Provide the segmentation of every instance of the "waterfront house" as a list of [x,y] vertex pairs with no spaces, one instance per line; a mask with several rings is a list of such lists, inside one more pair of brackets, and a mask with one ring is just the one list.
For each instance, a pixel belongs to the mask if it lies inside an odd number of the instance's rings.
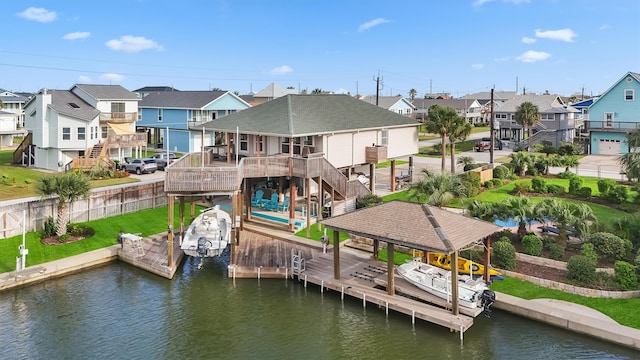
[[25,128],[29,132],[14,153],[14,162],[54,171],[60,171],[70,168],[88,169],[98,164],[113,168],[115,164],[113,160],[122,161],[124,157],[132,156],[146,145],[146,134],[138,134],[134,133],[137,116],[138,96],[118,85],[98,85],[76,84],[69,90],[53,90],[43,89],[30,99],[25,106]]
[[155,148],[177,152],[185,153],[197,151],[201,151],[202,146],[212,146],[216,145],[214,132],[207,133],[203,140],[202,133],[190,131],[194,126],[202,124],[208,121],[214,121],[230,114],[249,108],[249,104],[233,93],[228,91],[158,91],[147,93],[139,104],[140,119],[137,123],[137,128],[141,131],[149,132],[149,141]]
[[589,108],[588,119],[585,120],[585,128],[589,133],[591,154],[612,155],[627,154],[630,150],[626,135],[640,127],[640,102],[635,94],[640,94],[640,74],[632,72],[627,72],[596,100]]

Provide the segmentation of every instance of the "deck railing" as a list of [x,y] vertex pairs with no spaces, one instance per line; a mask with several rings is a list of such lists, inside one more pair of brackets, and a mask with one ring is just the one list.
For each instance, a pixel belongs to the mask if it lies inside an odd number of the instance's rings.
[[588,120],[584,121],[585,129],[610,130],[620,130],[633,131],[636,129],[640,128],[640,122],[632,122],[610,121],[611,122],[603,121],[598,121]]
[[131,112],[133,113],[125,112],[115,112],[111,113],[100,113],[99,118],[100,123],[110,122],[111,123],[131,123],[137,121],[137,112]]

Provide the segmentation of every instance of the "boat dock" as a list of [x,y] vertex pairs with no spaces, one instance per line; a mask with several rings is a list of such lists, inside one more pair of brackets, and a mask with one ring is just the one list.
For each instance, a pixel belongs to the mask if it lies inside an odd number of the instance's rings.
[[167,253],[168,248],[167,233],[162,233],[143,238],[131,233],[125,238],[121,248],[119,248],[117,253],[119,260],[168,279],[172,279],[184,257],[184,252],[180,249],[179,240],[179,234],[174,235],[173,250],[173,262],[170,267],[168,264]]

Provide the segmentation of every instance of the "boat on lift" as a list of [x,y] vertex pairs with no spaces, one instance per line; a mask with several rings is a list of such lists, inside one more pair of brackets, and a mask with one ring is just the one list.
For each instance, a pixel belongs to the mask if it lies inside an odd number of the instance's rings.
[[[396,269],[399,275],[415,286],[431,294],[447,301],[451,302],[452,295],[451,272],[429,264],[423,263],[419,258],[415,258],[401,265],[397,266]],[[495,300],[495,293],[489,289],[486,283],[480,278],[474,279],[467,275],[460,275],[458,280],[458,291],[459,305],[465,307],[473,309],[478,308],[483,308],[486,315],[490,315],[490,307]]]
[[[484,276],[484,265],[477,262],[474,262],[468,259],[459,257],[457,263],[458,273],[462,275],[470,275],[473,277]],[[428,252],[427,257],[428,263],[446,270],[451,270],[451,256],[442,253]],[[502,273],[491,267],[489,267],[489,275],[492,280],[503,280]]]
[[220,209],[219,205],[203,210],[201,214],[191,223],[184,235],[181,242],[181,248],[186,255],[201,258],[200,267],[204,257],[211,257],[220,256],[230,242],[231,238],[232,223],[231,218],[228,213]]

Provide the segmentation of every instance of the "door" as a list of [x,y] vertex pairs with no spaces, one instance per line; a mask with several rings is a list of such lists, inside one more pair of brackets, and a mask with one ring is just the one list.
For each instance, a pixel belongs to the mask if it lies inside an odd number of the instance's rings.
[[621,140],[605,139],[600,139],[599,142],[598,153],[601,155],[621,155]]

